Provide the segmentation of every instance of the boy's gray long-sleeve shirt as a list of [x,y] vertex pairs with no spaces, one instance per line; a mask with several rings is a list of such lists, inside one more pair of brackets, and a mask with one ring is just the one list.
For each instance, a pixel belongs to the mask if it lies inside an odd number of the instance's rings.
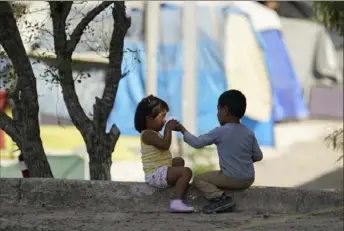
[[242,180],[255,179],[255,172],[253,164],[254,162],[262,160],[263,155],[256,138],[253,132],[242,124],[227,123],[227,124],[216,128],[207,133],[197,137],[188,132],[184,132],[184,141],[194,148],[202,148],[209,145],[216,144],[219,157],[219,162],[221,170],[224,174],[235,179]]

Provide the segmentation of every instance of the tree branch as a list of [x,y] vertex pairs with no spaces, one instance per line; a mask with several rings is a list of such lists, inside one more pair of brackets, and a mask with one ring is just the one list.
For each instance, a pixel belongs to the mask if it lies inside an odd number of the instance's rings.
[[127,32],[131,25],[131,19],[126,17],[126,9],[124,1],[116,1],[114,4],[114,8],[112,13],[114,21],[113,33],[110,41],[109,64],[109,70],[106,76],[105,85],[104,91],[102,97],[102,104],[103,102],[105,107],[104,113],[107,118],[112,109],[118,87],[119,82],[122,76],[122,72],[121,67],[123,58],[124,38]]
[[[14,97],[21,99],[16,101],[16,107],[21,106],[21,116],[25,116],[27,125],[21,128],[26,135],[30,135],[30,137],[25,137],[25,140],[36,139],[40,139],[40,130],[36,129],[36,125],[39,129],[38,118],[39,107],[38,102],[38,97],[36,89],[36,81],[31,64],[25,50],[10,4],[7,2],[0,2],[0,43],[6,52],[9,58],[12,62],[14,68],[17,74],[17,79],[16,94],[21,94]],[[27,129],[27,133],[23,130]]]
[[19,147],[21,141],[19,132],[14,121],[6,114],[4,112],[0,112],[0,129],[4,130],[12,139]]
[[113,3],[113,1],[103,1],[101,4],[94,8],[86,14],[86,15],[79,23],[75,28],[72,34],[71,33],[70,40],[68,41],[67,50],[67,51],[72,53],[75,49],[80,40],[83,33],[85,29],[94,18],[100,13]]
[[15,101],[15,109],[13,112],[13,117],[19,121],[17,122],[12,120],[3,112],[0,113],[0,123],[4,130],[17,144],[24,156],[24,160],[32,177],[53,177],[50,167],[45,154],[40,135],[40,130],[38,118],[39,109],[36,83],[36,79],[32,69],[31,64],[27,55],[9,2],[0,2],[0,43],[11,60],[17,75],[17,81]]
[[66,20],[71,9],[73,2],[63,2],[49,1],[50,9],[50,13],[52,20],[53,27],[54,41],[54,48],[57,56],[61,56],[67,55],[65,56],[70,56],[73,54],[66,54],[66,43],[67,39],[66,32]]
[[[66,22],[66,20],[72,7],[73,3],[73,1],[48,1],[48,2],[50,6],[50,11],[51,17],[58,15],[60,19],[64,22]],[[54,14],[56,15],[53,15]]]
[[71,6],[72,2],[49,2],[50,6],[54,37],[54,45],[57,61],[58,70],[59,74],[59,79],[63,92],[63,97],[70,117],[73,123],[80,132],[84,138],[90,134],[93,129],[93,125],[91,120],[87,116],[84,111],[79,101],[75,88],[75,83],[73,78],[72,65],[72,55],[73,51],[68,51],[67,47],[66,30],[65,31],[66,24],[66,20],[72,5]]

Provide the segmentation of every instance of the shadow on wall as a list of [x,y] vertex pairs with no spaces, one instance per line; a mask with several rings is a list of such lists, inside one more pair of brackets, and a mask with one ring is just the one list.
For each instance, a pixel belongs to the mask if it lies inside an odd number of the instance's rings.
[[313,189],[320,189],[318,188],[325,189],[336,189],[343,190],[343,167],[341,167],[329,173],[323,175],[311,181],[306,183],[299,186],[298,187]]

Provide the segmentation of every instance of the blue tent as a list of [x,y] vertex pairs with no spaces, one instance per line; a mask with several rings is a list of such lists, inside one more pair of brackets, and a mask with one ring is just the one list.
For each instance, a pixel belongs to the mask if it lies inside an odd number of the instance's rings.
[[[255,132],[260,145],[267,146],[274,146],[273,122],[287,119],[304,117],[308,115],[308,110],[303,100],[302,89],[297,81],[288,56],[280,31],[272,29],[265,31],[254,31],[261,43],[272,87],[274,105],[271,119],[265,122],[253,120],[247,117],[243,118],[243,123]],[[197,134],[205,133],[218,125],[216,114],[217,99],[221,93],[227,90],[227,80],[225,75],[222,48],[225,41],[217,41],[212,34],[211,24],[209,20],[209,7],[203,6],[197,6],[198,37],[197,46],[198,99]],[[144,42],[141,38],[142,18],[142,11],[133,9],[132,14],[132,25],[125,43],[126,48],[138,52],[128,53],[123,63],[123,69],[130,70],[130,74],[121,80],[115,105],[108,121],[108,130],[114,121],[122,131],[122,135],[137,136],[133,123],[136,106],[144,96],[145,82],[146,77],[145,64]],[[182,7],[174,5],[164,4],[161,8],[161,35],[158,47],[158,96],[167,101],[171,108],[170,115],[181,121],[181,109],[182,57],[181,22]],[[232,7],[230,11],[226,8],[220,8],[216,11],[222,19],[229,13],[247,14],[241,9]],[[138,63],[132,64],[138,58]]]
[[[257,21],[262,21],[267,9],[262,14],[261,5],[252,1],[233,2],[218,4],[216,8],[217,25],[219,29],[219,36],[215,38],[214,33],[214,26],[211,22],[211,8],[204,3],[197,5],[197,65],[198,89],[197,102],[197,134],[204,133],[217,126],[216,109],[218,96],[227,89],[232,77],[225,74],[224,47],[227,41],[224,36],[226,17],[230,14],[239,14],[244,15],[252,22],[252,29],[261,47],[270,81],[272,92],[273,107],[270,120],[258,121],[248,117],[243,118],[243,123],[255,132],[260,144],[264,146],[274,146],[274,122],[289,119],[296,119],[305,117],[309,114],[304,102],[301,87],[297,81],[281,34],[277,27],[269,27],[265,28],[257,27]],[[130,72],[120,82],[115,104],[108,121],[108,130],[114,122],[120,129],[123,136],[138,136],[133,123],[135,110],[138,103],[145,95],[146,67],[146,58],[143,37],[143,8],[131,9],[132,24],[125,39],[125,51],[122,69]],[[160,42],[158,46],[157,72],[158,76],[158,96],[167,101],[171,108],[170,115],[181,121],[182,99],[181,93],[182,75],[182,10],[182,5],[171,2],[161,5],[160,31]],[[73,74],[76,78],[80,70],[89,73],[92,77],[75,86],[81,104],[87,114],[91,114],[95,96],[100,96],[104,85],[103,79],[108,67],[104,64],[85,65],[81,62],[74,62],[73,67]],[[43,75],[47,60],[34,64],[33,68],[37,78],[37,86],[39,94],[45,97],[39,97],[40,113],[65,118],[69,117],[58,85],[46,85],[47,77]],[[100,25],[95,26],[95,35],[103,34],[112,35],[112,22],[111,11],[107,11],[96,19]],[[42,33],[36,43],[41,47],[52,47],[52,37],[47,33]],[[80,54],[93,51],[86,43],[80,43],[75,52]],[[92,44],[96,47],[103,41],[99,36],[89,36],[92,40]],[[51,31],[51,23],[45,23],[46,30]]]

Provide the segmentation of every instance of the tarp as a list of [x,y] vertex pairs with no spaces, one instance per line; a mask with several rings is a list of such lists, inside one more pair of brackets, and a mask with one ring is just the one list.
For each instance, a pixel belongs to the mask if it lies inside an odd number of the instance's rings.
[[[261,39],[256,38],[260,36],[256,32],[247,15],[244,15],[242,12],[229,14],[227,18],[225,31],[226,35],[226,43],[224,55],[226,73],[228,89],[238,89],[245,94],[247,101],[246,117],[247,116],[260,122],[270,120],[273,107],[272,102],[272,94],[270,81],[267,67],[266,66],[266,58],[262,50],[266,49],[265,44]],[[253,86],[260,86],[258,87],[251,87]]]
[[[272,25],[269,30],[256,32],[266,44],[262,49],[272,88],[274,105],[272,116],[264,121],[259,121],[245,116],[242,122],[255,131],[261,145],[272,146],[274,142],[273,137],[273,121],[278,120],[303,117],[307,115],[307,109],[303,102],[302,90],[295,76],[282,38],[279,32]],[[221,48],[229,41],[223,40],[219,42],[212,36],[211,24],[209,7],[197,7],[198,32],[197,53],[198,80],[197,131],[197,135],[206,132],[219,125],[216,118],[216,107],[218,96],[230,86],[231,80],[242,76],[226,76],[225,70],[224,55]],[[158,96],[167,101],[171,108],[171,116],[181,120],[181,96],[182,54],[180,33],[181,17],[181,7],[166,7],[161,10],[161,42],[158,48]],[[115,106],[108,121],[108,130],[115,121],[119,127],[132,135],[136,135],[132,123],[135,109],[123,105],[136,105],[144,95],[144,84],[139,87],[138,83],[144,83],[146,78],[144,68],[139,68],[140,73],[131,74],[121,82]],[[125,44],[132,49],[143,46],[143,41],[134,41]],[[141,31],[136,28],[143,24],[133,20],[133,31]],[[249,89],[263,87],[252,82],[248,82]],[[140,10],[132,12],[133,18],[140,18],[136,14],[141,14]],[[250,4],[249,11],[243,12],[248,14],[254,10]],[[145,60],[141,59],[140,65],[145,66]],[[258,27],[257,22],[252,25]],[[221,26],[225,22],[219,22]],[[244,10],[240,9],[237,13]],[[169,40],[165,42],[165,38]],[[272,59],[276,59],[273,63]]]
[[[283,45],[282,37],[279,32],[280,22],[274,12],[254,2],[241,2],[231,2],[231,5],[245,13],[253,27],[255,35],[261,37],[261,42],[265,43],[267,47],[261,47],[266,69],[271,83],[276,83],[283,80],[288,88],[282,88],[277,84],[271,88],[273,95],[272,102],[277,103],[278,107],[273,107],[272,115],[265,121],[245,117],[242,122],[255,131],[260,145],[269,146],[274,145],[273,134],[273,126],[274,120],[290,118],[297,118],[305,113],[298,92],[300,87],[295,79],[294,73],[288,62],[288,56]],[[224,36],[228,6],[217,7],[215,12],[216,20],[210,20],[214,12],[210,12],[211,6],[197,6],[197,29],[198,33],[197,50],[197,75],[198,79],[197,110],[197,134],[204,133],[217,126],[216,109],[217,101],[220,94],[229,88],[231,78],[239,78],[237,77],[226,76],[224,54],[224,48],[227,42]],[[131,10],[132,24],[125,41],[125,54],[122,68],[125,72],[130,69],[129,74],[121,80],[117,94],[116,101],[108,121],[108,128],[115,122],[124,136],[137,136],[133,122],[136,105],[144,96],[146,69],[143,36],[143,15],[141,10]],[[158,96],[166,100],[171,108],[170,115],[182,121],[181,112],[182,48],[182,20],[182,9],[179,5],[165,4],[161,9],[161,27],[160,42],[158,46]],[[44,62],[32,66],[38,81],[37,87],[39,95],[40,113],[67,118],[69,117],[59,87],[46,82],[48,78],[41,75],[46,67]],[[87,115],[91,117],[94,97],[100,95],[104,87],[102,79],[105,75],[106,67],[80,63],[80,68],[75,64],[73,73],[76,78],[80,70],[86,71],[91,74],[92,78],[82,80],[81,84],[76,84],[79,100]],[[111,15],[97,17],[96,34],[107,35],[106,42],[112,31],[112,19]],[[42,48],[45,46],[52,47],[52,40],[47,33],[42,33],[35,42]],[[92,37],[92,47],[100,47],[100,51],[104,51],[102,45],[104,38]],[[77,48],[77,53],[88,52],[92,50],[87,43],[82,43]],[[282,54],[278,62],[270,62],[278,54],[272,50],[277,47]],[[51,31],[51,22],[45,22],[46,29]],[[283,67],[284,74],[278,71],[279,66]],[[217,26],[217,33],[214,33],[214,21]],[[248,83],[253,88],[262,87]],[[87,31],[83,37],[87,39]],[[83,92],[84,88],[89,90]]]
[[[304,19],[281,18],[282,31],[286,44],[289,49],[290,58],[291,58],[294,69],[297,74],[298,79],[304,91],[305,102],[308,103],[311,89],[313,87],[317,84],[328,86],[333,86],[343,81],[343,67],[340,65],[334,45],[329,34],[324,26],[316,22]],[[303,36],[300,36],[301,32]]]
[[[272,118],[274,122],[290,119],[300,119],[308,116],[309,112],[304,102],[302,88],[293,68],[281,31],[282,27],[279,17],[276,12],[258,3],[246,1],[235,1],[234,6],[247,15],[248,15],[251,20],[253,25],[252,30],[255,30],[256,39],[260,44],[265,61],[266,67],[270,81],[272,95],[273,107]],[[260,15],[263,15],[267,21],[261,20]]]
[[306,118],[309,114],[308,108],[304,102],[303,93],[301,86],[291,65],[290,59],[280,31],[274,30],[270,30],[261,33],[264,41],[268,44],[265,51],[269,57],[268,64],[269,73],[273,96],[273,121],[280,121],[290,119],[297,119]]

